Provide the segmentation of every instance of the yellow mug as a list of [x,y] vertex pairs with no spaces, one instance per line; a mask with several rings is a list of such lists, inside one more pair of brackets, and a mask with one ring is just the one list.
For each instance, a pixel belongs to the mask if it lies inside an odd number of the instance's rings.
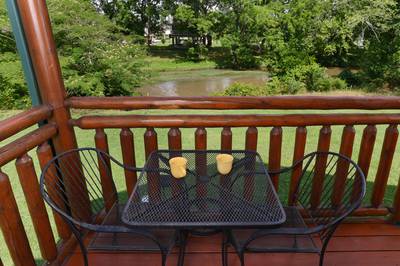
[[183,157],[174,157],[169,160],[169,164],[171,169],[171,174],[176,178],[183,178],[185,175],[186,177],[186,171],[187,159]]
[[216,156],[217,166],[218,172],[223,175],[225,175],[229,173],[232,169],[233,162],[234,158],[232,155],[228,154],[219,154]]

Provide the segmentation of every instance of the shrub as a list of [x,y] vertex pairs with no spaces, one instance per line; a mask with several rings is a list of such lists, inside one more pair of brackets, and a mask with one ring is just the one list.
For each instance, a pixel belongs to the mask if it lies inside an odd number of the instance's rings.
[[202,44],[199,44],[192,47],[191,47],[187,50],[186,55],[187,60],[195,62],[198,62],[206,59],[206,58],[208,51],[207,47]]
[[265,95],[265,88],[261,86],[258,86],[250,84],[238,83],[234,83],[231,85],[222,92],[217,94],[217,95],[224,96],[260,96]]

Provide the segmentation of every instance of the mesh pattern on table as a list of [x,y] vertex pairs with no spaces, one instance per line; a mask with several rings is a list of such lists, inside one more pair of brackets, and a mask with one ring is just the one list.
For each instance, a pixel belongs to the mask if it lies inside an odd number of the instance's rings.
[[[230,153],[234,158],[233,166],[231,172],[225,176],[218,173],[216,162],[216,157],[222,151],[158,151],[151,154],[139,178],[135,189],[124,210],[122,220],[127,224],[133,226],[144,226],[155,227],[159,226],[184,227],[253,227],[279,225],[285,221],[285,214],[262,161],[257,153],[248,151],[231,151]],[[175,179],[170,173],[169,159],[177,156],[181,156],[187,159],[187,175],[181,179]]]

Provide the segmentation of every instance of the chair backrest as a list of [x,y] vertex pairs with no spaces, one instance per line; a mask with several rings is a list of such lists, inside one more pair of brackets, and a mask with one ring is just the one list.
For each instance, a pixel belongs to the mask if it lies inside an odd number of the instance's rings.
[[68,151],[57,156],[47,163],[42,172],[40,182],[41,193],[45,201],[56,211],[66,219],[76,225],[90,229],[90,225],[98,224],[101,220],[97,216],[114,210],[117,211],[118,203],[118,197],[115,185],[113,181],[111,167],[111,160],[116,161],[106,153],[100,150],[92,148],[82,148]]
[[365,176],[357,164],[347,157],[333,152],[314,152],[307,155],[291,167],[292,171],[292,178],[298,179],[297,188],[293,196],[292,202],[304,211],[303,215],[312,221],[312,225],[317,229],[322,231],[337,224],[357,208],[359,207],[365,194],[366,188]]

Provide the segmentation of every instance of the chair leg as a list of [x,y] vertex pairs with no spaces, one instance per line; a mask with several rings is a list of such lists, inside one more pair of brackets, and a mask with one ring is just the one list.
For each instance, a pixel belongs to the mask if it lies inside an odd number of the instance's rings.
[[71,224],[70,225],[71,231],[72,231],[79,244],[79,246],[81,250],[82,255],[84,263],[84,266],[88,266],[88,261],[87,250],[84,244],[83,240],[81,236],[81,234],[77,229],[76,227]]
[[166,253],[163,251],[161,251],[161,265],[164,266],[166,265],[167,257],[167,253]]
[[241,250],[238,254],[240,260],[241,266],[244,266],[245,265],[244,254],[244,250]]
[[180,232],[179,239],[179,253],[178,262],[178,266],[183,266],[184,264],[185,251],[186,247],[187,232]]
[[228,257],[227,248],[228,244],[227,237],[228,237],[224,231],[223,238],[221,251],[222,259],[222,265],[224,266],[228,266]]

